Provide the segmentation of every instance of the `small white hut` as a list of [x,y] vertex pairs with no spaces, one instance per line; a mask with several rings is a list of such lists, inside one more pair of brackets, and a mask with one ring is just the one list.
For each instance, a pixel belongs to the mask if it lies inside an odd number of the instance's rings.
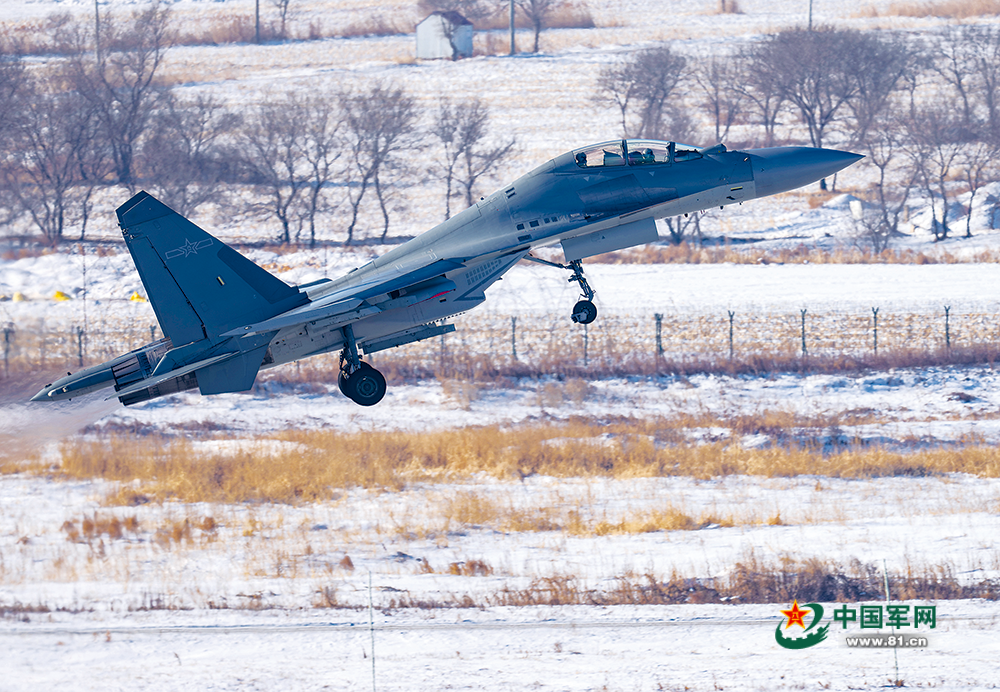
[[473,56],[473,24],[456,11],[435,11],[416,25],[417,59],[457,59]]

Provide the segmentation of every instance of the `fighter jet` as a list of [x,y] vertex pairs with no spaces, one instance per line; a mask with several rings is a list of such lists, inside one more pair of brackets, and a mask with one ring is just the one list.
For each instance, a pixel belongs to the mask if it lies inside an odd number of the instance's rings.
[[[109,387],[125,406],[194,388],[204,395],[250,390],[260,370],[320,354],[340,351],[339,387],[343,394],[364,407],[378,403],[386,393],[386,378],[361,357],[456,330],[446,319],[484,303],[487,289],[520,261],[533,261],[568,272],[583,294],[570,312],[573,323],[588,324],[596,319],[595,292],[585,276],[582,260],[595,255],[658,241],[655,220],[734,204],[798,188],[832,175],[863,157],[831,149],[785,147],[729,151],[722,144],[703,149],[673,142],[627,139],[594,144],[559,155],[443,223],[341,277],[294,286],[285,283],[149,195],[140,191],[116,210],[123,236],[165,338],[47,385],[32,400],[58,402]],[[536,257],[534,249],[560,244],[566,264]]]

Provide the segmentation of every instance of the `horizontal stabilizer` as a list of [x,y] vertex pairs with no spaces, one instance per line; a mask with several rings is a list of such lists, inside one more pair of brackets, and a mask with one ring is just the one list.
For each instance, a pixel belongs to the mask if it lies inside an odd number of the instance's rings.
[[267,338],[261,339],[264,343],[243,351],[238,357],[224,360],[201,369],[197,371],[199,391],[204,395],[247,391],[251,389],[269,346],[269,334]]
[[125,397],[129,395],[154,386],[162,382],[176,378],[234,357],[240,355],[240,352],[232,352],[214,356],[161,374],[142,379],[119,390],[108,399]]

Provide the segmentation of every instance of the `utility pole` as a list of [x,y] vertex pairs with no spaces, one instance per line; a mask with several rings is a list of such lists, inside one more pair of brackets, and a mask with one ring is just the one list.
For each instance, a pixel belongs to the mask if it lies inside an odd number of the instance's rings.
[[512,56],[516,54],[515,35],[515,0],[510,0],[509,15],[510,45],[510,50],[509,54]]
[[813,3],[813,0],[809,0],[808,21],[808,31],[812,32]]
[[98,0],[95,0],[95,58],[98,63],[100,62],[100,24]]
[[255,0],[255,43],[259,45],[260,43],[260,0]]

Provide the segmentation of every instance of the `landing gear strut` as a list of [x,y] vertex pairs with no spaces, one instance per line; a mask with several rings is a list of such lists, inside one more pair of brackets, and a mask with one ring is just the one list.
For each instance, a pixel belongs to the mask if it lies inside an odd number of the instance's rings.
[[536,258],[529,254],[525,258],[527,260],[563,269],[572,270],[572,275],[568,282],[577,282],[580,286],[584,298],[576,303],[571,314],[572,321],[579,324],[590,324],[597,318],[597,308],[592,301],[596,293],[591,287],[584,274],[581,260],[572,260],[568,265],[564,265]]
[[592,301],[596,293],[590,286],[583,272],[583,268],[580,260],[574,260],[569,263],[569,267],[574,271],[569,281],[579,283],[584,299],[576,303],[572,311],[571,319],[575,322],[581,324],[590,324],[597,318],[597,309]]
[[341,355],[341,371],[338,378],[338,385],[342,393],[356,403],[363,406],[372,406],[381,401],[386,392],[386,382],[384,376],[370,364],[362,362],[359,357],[352,327],[349,324],[342,328],[345,339],[345,345]]

